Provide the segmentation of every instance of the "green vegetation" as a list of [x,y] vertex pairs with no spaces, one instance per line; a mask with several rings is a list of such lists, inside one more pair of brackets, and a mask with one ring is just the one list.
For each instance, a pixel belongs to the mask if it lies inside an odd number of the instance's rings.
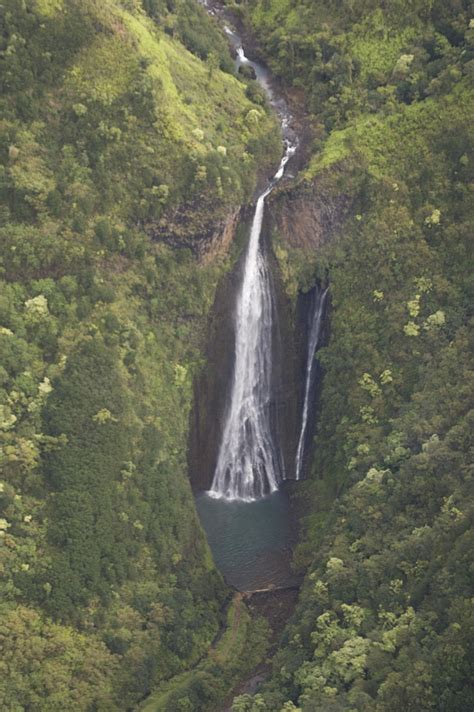
[[343,1],[302,0],[296,4],[287,0],[251,0],[239,7],[244,17],[251,21],[267,54],[270,65],[277,74],[303,90],[316,120],[317,145],[331,131],[348,125],[360,114],[389,114],[397,111],[400,103],[408,104],[447,93],[465,76],[472,76],[473,44],[473,28],[469,26],[470,18],[468,3],[457,0],[450,3],[428,0],[414,0],[408,4],[403,0],[392,1],[386,8],[377,0],[359,2]]
[[191,712],[211,712],[221,710],[223,702],[237,682],[260,662],[267,648],[268,634],[268,625],[263,618],[252,619],[242,599],[241,594],[236,593],[233,598],[227,612],[226,628],[222,636],[210,650],[208,655],[194,670],[181,674],[163,685],[163,689],[151,696],[140,708],[140,712],[175,712],[175,710],[187,710]]
[[[265,624],[253,620],[238,596],[223,614],[228,592],[214,566],[194,509],[186,471],[186,446],[193,377],[201,366],[203,338],[217,283],[231,259],[196,263],[197,243],[255,190],[257,168],[264,170],[279,156],[278,130],[255,83],[238,80],[223,37],[212,19],[192,0],[4,0],[0,7],[0,353],[0,645],[0,707],[10,712],[117,712],[123,709],[217,711],[235,683],[263,657],[268,639]],[[299,179],[352,206],[341,230],[315,257],[278,242],[276,251],[290,297],[329,276],[331,291],[331,339],[319,355],[325,371],[313,470],[299,497],[306,514],[295,564],[308,571],[298,607],[284,634],[271,678],[258,695],[236,698],[235,711],[374,712],[466,712],[474,706],[471,686],[474,630],[472,612],[472,339],[473,103],[474,29],[467,1],[250,0],[235,7],[256,29],[273,70],[307,97],[314,139],[312,160]]]
[[262,0],[245,5],[242,13],[254,23],[275,71],[308,94],[315,136],[313,158],[300,180],[315,183],[323,195],[341,196],[352,205],[348,217],[336,236],[315,255],[287,247],[277,235],[277,252],[289,294],[294,298],[297,286],[306,290],[315,279],[329,279],[332,303],[330,344],[318,353],[325,372],[312,475],[301,487],[300,501],[306,512],[302,542],[296,550],[295,564],[308,571],[300,600],[274,661],[274,675],[257,696],[240,696],[234,703],[235,711],[388,712],[412,711],[465,712],[474,706],[472,688],[473,634],[472,597],[473,545],[472,431],[474,376],[472,369],[472,224],[474,215],[473,182],[472,76],[474,32],[467,3],[379,3]]
[[[164,681],[195,665],[206,653],[220,628],[226,588],[216,571],[195,512],[186,472],[186,446],[193,377],[201,365],[201,345],[218,278],[229,265],[221,261],[203,267],[192,255],[203,222],[214,224],[253,193],[257,168],[269,166],[279,153],[279,134],[267,109],[246,97],[246,86],[233,75],[233,64],[216,24],[193,2],[174,4],[120,0],[6,0],[0,8],[0,172],[0,353],[0,435],[1,439],[0,524],[1,611],[0,708],[12,711],[55,712],[130,709]],[[181,249],[173,250],[165,242],[178,209],[183,223]],[[158,231],[164,241],[152,241]]]

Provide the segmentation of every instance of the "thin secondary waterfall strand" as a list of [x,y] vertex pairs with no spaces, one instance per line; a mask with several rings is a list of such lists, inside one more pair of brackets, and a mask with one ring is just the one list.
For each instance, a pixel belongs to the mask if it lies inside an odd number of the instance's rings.
[[242,284],[237,298],[235,320],[235,362],[231,395],[214,477],[209,495],[234,500],[251,501],[262,497],[278,489],[278,483],[282,478],[280,453],[274,442],[272,433],[270,409],[272,381],[272,350],[273,304],[269,271],[260,241],[265,202],[266,198],[283,175],[286,164],[296,148],[289,142],[278,170],[269,187],[258,197],[245,258]]
[[301,427],[297,450],[295,463],[296,475],[297,480],[301,478],[303,463],[311,394],[316,370],[314,357],[319,344],[322,326],[324,309],[328,291],[328,287],[323,290],[317,289],[314,308],[308,341],[305,386]]

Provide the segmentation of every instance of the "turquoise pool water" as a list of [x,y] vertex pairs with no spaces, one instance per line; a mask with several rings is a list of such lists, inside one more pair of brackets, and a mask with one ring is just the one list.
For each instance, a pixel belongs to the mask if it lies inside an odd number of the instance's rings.
[[293,584],[295,580],[290,568],[291,538],[290,515],[288,497],[284,492],[278,491],[271,495],[253,502],[230,501],[211,498],[205,493],[196,497],[196,506],[210,545],[216,564],[229,584],[242,591],[248,591],[275,586],[285,586]]

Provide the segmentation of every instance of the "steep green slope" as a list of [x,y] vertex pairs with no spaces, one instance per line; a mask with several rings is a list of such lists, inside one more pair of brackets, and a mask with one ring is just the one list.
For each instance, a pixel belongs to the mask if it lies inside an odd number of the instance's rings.
[[302,485],[301,500],[307,512],[296,564],[309,568],[300,600],[275,659],[273,677],[258,696],[237,698],[234,710],[273,710],[395,712],[414,710],[464,712],[474,706],[472,688],[473,632],[472,599],[473,545],[472,420],[473,416],[472,315],[473,130],[472,51],[473,35],[467,3],[390,3],[389,9],[380,3],[284,3],[261,0],[248,8],[275,71],[309,91],[316,137],[314,154],[297,190],[314,183],[310,196],[325,195],[351,205],[347,219],[332,241],[314,254],[303,254],[286,246],[278,251],[290,291],[308,286],[308,262],[316,263],[312,278],[329,279],[332,305],[330,343],[319,354],[325,373],[316,440],[316,453],[310,480]]
[[168,218],[178,208],[188,216],[185,238],[192,248],[203,218],[216,221],[250,196],[256,181],[256,167],[268,165],[279,152],[279,137],[272,117],[246,97],[246,87],[231,74],[233,64],[221,35],[202,9],[182,2],[176,11],[157,3],[81,0],[8,0],[0,7],[1,163],[0,415],[2,471],[0,486],[1,645],[0,708],[7,710],[113,710],[130,708],[160,682],[186,669],[205,653],[219,629],[226,590],[214,567],[195,512],[187,479],[185,453],[193,375],[201,363],[202,336],[218,278],[228,264],[198,265],[187,248],[176,251],[149,238],[157,222],[166,241]]
[[250,615],[240,593],[235,593],[228,610],[224,633],[209,650],[208,656],[193,669],[176,676],[161,688],[156,694],[152,694],[140,708],[140,712],[174,712],[179,709],[189,710],[195,712],[208,712],[221,709],[232,687],[243,677],[249,674],[256,665],[260,663],[267,647],[268,625],[264,619],[256,619]]

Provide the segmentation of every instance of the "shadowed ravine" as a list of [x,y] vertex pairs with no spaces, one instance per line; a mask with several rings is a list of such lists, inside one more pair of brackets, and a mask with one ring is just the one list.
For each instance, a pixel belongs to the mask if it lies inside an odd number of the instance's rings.
[[[283,177],[288,163],[298,149],[298,139],[292,126],[292,118],[284,99],[276,95],[269,70],[259,63],[247,59],[239,35],[229,27],[228,20],[221,18],[227,35],[236,55],[237,68],[243,65],[251,67],[280,121],[284,151],[278,169],[257,198],[231,314],[233,322],[234,353],[227,400],[221,418],[221,432],[211,485],[207,491],[198,495],[196,504],[217,565],[229,583],[239,590],[248,591],[274,586],[287,586],[296,583],[290,567],[292,527],[290,521],[290,508],[286,491],[280,487],[286,478],[295,479],[294,457],[285,470],[285,460],[274,416],[276,369],[282,365],[275,363],[275,336],[279,329],[279,317],[268,252],[261,234],[267,198]],[[302,461],[306,437],[310,389],[306,388],[302,433],[298,450]],[[312,361],[317,344],[318,335],[313,328],[309,336]],[[323,303],[319,317],[315,317],[317,322],[321,321]],[[300,477],[302,468],[301,462],[297,472]],[[309,384],[313,376],[309,367]]]

